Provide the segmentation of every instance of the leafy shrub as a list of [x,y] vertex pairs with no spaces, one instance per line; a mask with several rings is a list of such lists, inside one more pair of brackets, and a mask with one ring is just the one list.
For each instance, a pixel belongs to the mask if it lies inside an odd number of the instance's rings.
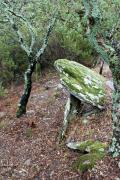
[[4,97],[6,95],[7,91],[3,86],[1,82],[0,85],[0,97]]

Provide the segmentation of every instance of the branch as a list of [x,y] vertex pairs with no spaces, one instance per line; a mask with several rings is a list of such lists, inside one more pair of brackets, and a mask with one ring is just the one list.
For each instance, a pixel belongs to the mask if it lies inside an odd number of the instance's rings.
[[100,45],[98,37],[99,32],[99,28],[101,17],[100,11],[98,10],[97,3],[96,1],[90,1],[82,0],[85,10],[85,14],[84,17],[86,20],[87,35],[90,43],[91,43],[98,54],[100,54],[100,55],[104,61],[108,63],[109,59],[108,52],[107,54],[108,49],[104,49],[109,47],[103,42],[101,42],[101,45]]
[[14,20],[12,19],[13,18],[7,15],[7,17],[9,20],[12,26],[13,30],[17,33],[19,40],[20,45],[22,49],[26,52],[29,57],[30,53],[28,46],[25,45],[23,36],[22,35],[22,34],[15,23],[14,24]]
[[36,62],[38,62],[38,60],[43,54],[48,44],[48,40],[52,30],[57,18],[58,12],[55,12],[52,18],[50,23],[49,24],[47,32],[45,37],[44,38],[42,47],[40,48],[36,55]]
[[[15,27],[16,25],[17,28],[13,28],[17,33],[19,37],[19,41],[21,45],[23,46],[20,47],[26,51],[25,49],[27,48],[28,49],[27,52],[28,56],[32,53],[34,44],[35,44],[35,34],[33,28],[31,24],[27,19],[28,18],[26,18],[22,15],[15,12],[10,8],[9,9],[8,5],[5,3],[2,4],[6,7],[7,11],[8,12],[12,15],[19,18],[23,21],[24,21],[25,24],[28,28],[29,32],[31,36],[31,42],[30,47],[27,47],[27,45],[24,49],[23,45],[23,41],[22,33],[20,32],[16,24],[14,23],[13,18],[12,18],[8,16],[10,21],[12,25],[12,27]],[[21,44],[21,40],[22,40],[22,44]],[[18,30],[15,30],[16,29]]]
[[30,49],[30,53],[32,53],[33,47],[35,43],[35,34],[32,26],[30,22],[24,17],[20,14],[18,14],[15,12],[9,9],[8,11],[13,15],[19,18],[24,21],[24,22],[28,28],[29,32],[31,36],[31,40]]

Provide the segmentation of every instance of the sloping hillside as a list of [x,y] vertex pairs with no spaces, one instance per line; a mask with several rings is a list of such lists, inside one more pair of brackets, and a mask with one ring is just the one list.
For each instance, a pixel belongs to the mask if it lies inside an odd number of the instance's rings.
[[[66,180],[70,179],[77,180],[86,180],[84,179],[91,180],[117,180],[118,176],[120,179],[120,158],[113,159],[109,156],[106,156],[103,161],[98,162],[98,163],[94,169],[90,171],[83,174],[73,169],[73,162],[80,156],[80,152],[75,152],[69,149],[63,144],[58,144],[58,136],[63,119],[64,107],[68,94],[64,88],[61,88],[58,75],[55,73],[46,73],[39,82],[33,84],[33,88],[30,100],[28,105],[28,109],[27,114],[20,118],[19,119],[15,118],[15,114],[17,103],[22,91],[22,86],[12,87],[7,97],[0,100],[0,179],[17,179],[22,180],[33,179],[37,180],[41,179],[50,180]],[[71,141],[91,139],[98,140],[108,143],[110,140],[112,134],[111,127],[111,93],[108,89],[109,98],[109,103],[105,111],[90,115],[87,118],[83,117],[79,117],[72,121],[69,127],[66,137],[66,142]]]

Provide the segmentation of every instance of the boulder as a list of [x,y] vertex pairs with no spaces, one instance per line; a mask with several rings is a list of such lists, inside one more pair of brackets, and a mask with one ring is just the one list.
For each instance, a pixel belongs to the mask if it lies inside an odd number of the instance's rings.
[[61,83],[70,93],[71,94],[81,101],[84,102],[88,103],[99,108],[100,109],[104,109],[105,102],[106,98],[105,85],[105,80],[102,76],[90,69],[76,62],[67,60],[65,59],[60,59],[56,61],[55,62],[55,67],[60,74],[60,77]]
[[79,142],[70,142],[66,144],[68,148],[75,150],[79,150],[81,153],[85,153],[85,152],[89,153],[100,152],[104,152],[106,147],[107,147],[107,144],[105,143],[99,142],[101,141],[86,140],[87,141]]

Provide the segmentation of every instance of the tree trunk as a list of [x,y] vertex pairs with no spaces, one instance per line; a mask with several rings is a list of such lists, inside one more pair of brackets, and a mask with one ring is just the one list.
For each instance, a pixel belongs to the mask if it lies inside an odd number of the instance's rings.
[[32,75],[34,71],[36,63],[35,62],[31,62],[33,63],[30,63],[25,73],[24,78],[24,91],[22,96],[18,105],[18,109],[16,113],[16,117],[19,117],[26,113],[26,108],[28,101],[28,100],[30,96],[32,85]]
[[112,120],[113,130],[113,134],[112,141],[110,146],[109,151],[112,153],[113,157],[118,157],[116,156],[120,155],[120,57],[118,56],[117,58],[117,56],[111,61],[110,62],[110,67],[112,72],[114,84],[115,91],[114,89],[113,95],[112,112]]
[[120,90],[116,91],[113,93],[113,100],[112,113],[112,117],[113,129],[113,133],[112,142],[110,146],[110,149],[109,149],[113,156],[114,157],[118,157],[116,156],[120,155]]

